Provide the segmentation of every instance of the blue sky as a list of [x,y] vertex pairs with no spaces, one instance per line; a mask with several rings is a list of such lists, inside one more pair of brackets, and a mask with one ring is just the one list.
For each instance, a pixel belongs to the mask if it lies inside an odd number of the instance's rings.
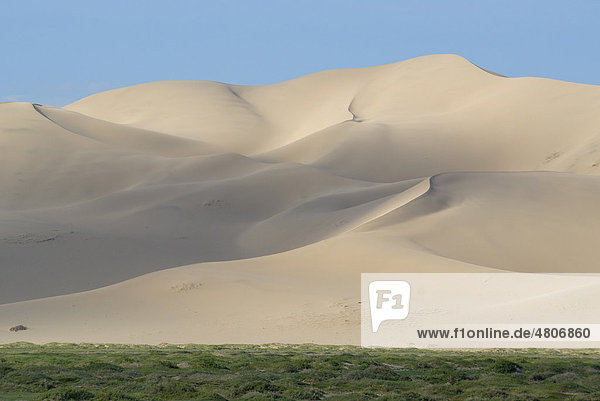
[[456,53],[485,68],[510,76],[537,76],[600,85],[600,0],[469,0],[363,0],[263,0],[213,1],[194,0],[105,0],[101,1],[65,0],[0,0],[1,59],[0,64],[0,101],[25,101],[61,106],[98,91],[150,81],[176,79],[214,80],[236,84],[268,84],[327,69],[369,66],[394,62],[418,56],[439,53]]

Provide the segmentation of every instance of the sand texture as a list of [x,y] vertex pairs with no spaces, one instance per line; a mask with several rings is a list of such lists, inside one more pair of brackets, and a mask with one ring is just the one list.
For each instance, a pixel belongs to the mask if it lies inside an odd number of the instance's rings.
[[[456,55],[434,55],[371,68],[324,71],[285,82],[263,86],[239,86],[207,81],[171,81],[150,83],[98,93],[61,108],[23,103],[0,103],[0,342],[265,343],[270,342],[359,344],[360,272],[600,272],[600,87],[538,78],[508,78],[485,70]],[[29,327],[29,331],[8,332],[19,323]]]

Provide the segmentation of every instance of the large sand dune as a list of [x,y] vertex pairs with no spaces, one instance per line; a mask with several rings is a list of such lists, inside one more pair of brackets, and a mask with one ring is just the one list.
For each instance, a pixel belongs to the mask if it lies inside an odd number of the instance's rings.
[[[600,272],[600,207],[600,87],[536,78],[508,78],[486,71],[455,55],[434,55],[372,68],[327,71],[276,84],[264,86],[239,86],[203,81],[156,82],[99,93],[62,108],[21,103],[0,103],[0,342],[26,341],[193,342],[288,342],[357,343],[359,338],[360,272]],[[32,328],[26,332],[9,333],[6,329],[20,323]]]

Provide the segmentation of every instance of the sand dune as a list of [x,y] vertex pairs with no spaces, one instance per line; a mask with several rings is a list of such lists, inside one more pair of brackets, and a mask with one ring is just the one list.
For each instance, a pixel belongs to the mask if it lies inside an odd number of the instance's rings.
[[32,329],[14,334],[0,329],[0,341],[210,342],[290,342],[357,343],[359,338],[359,281],[361,272],[597,272],[600,180],[600,87],[536,78],[508,78],[486,71],[455,55],[434,55],[378,67],[327,71],[272,85],[240,86],[204,81],[155,82],[95,94],[63,108],[17,103],[0,103],[0,316],[0,328],[23,323]]

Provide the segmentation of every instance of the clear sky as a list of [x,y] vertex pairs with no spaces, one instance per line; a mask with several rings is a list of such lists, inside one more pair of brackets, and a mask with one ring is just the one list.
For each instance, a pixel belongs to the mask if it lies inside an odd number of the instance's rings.
[[0,0],[0,101],[24,101],[61,106],[99,91],[156,80],[187,79],[213,80],[236,84],[268,84],[327,69],[369,66],[394,62],[418,56],[439,53],[456,53],[485,68],[510,76],[537,76],[600,85],[600,0],[270,0],[159,0]]

